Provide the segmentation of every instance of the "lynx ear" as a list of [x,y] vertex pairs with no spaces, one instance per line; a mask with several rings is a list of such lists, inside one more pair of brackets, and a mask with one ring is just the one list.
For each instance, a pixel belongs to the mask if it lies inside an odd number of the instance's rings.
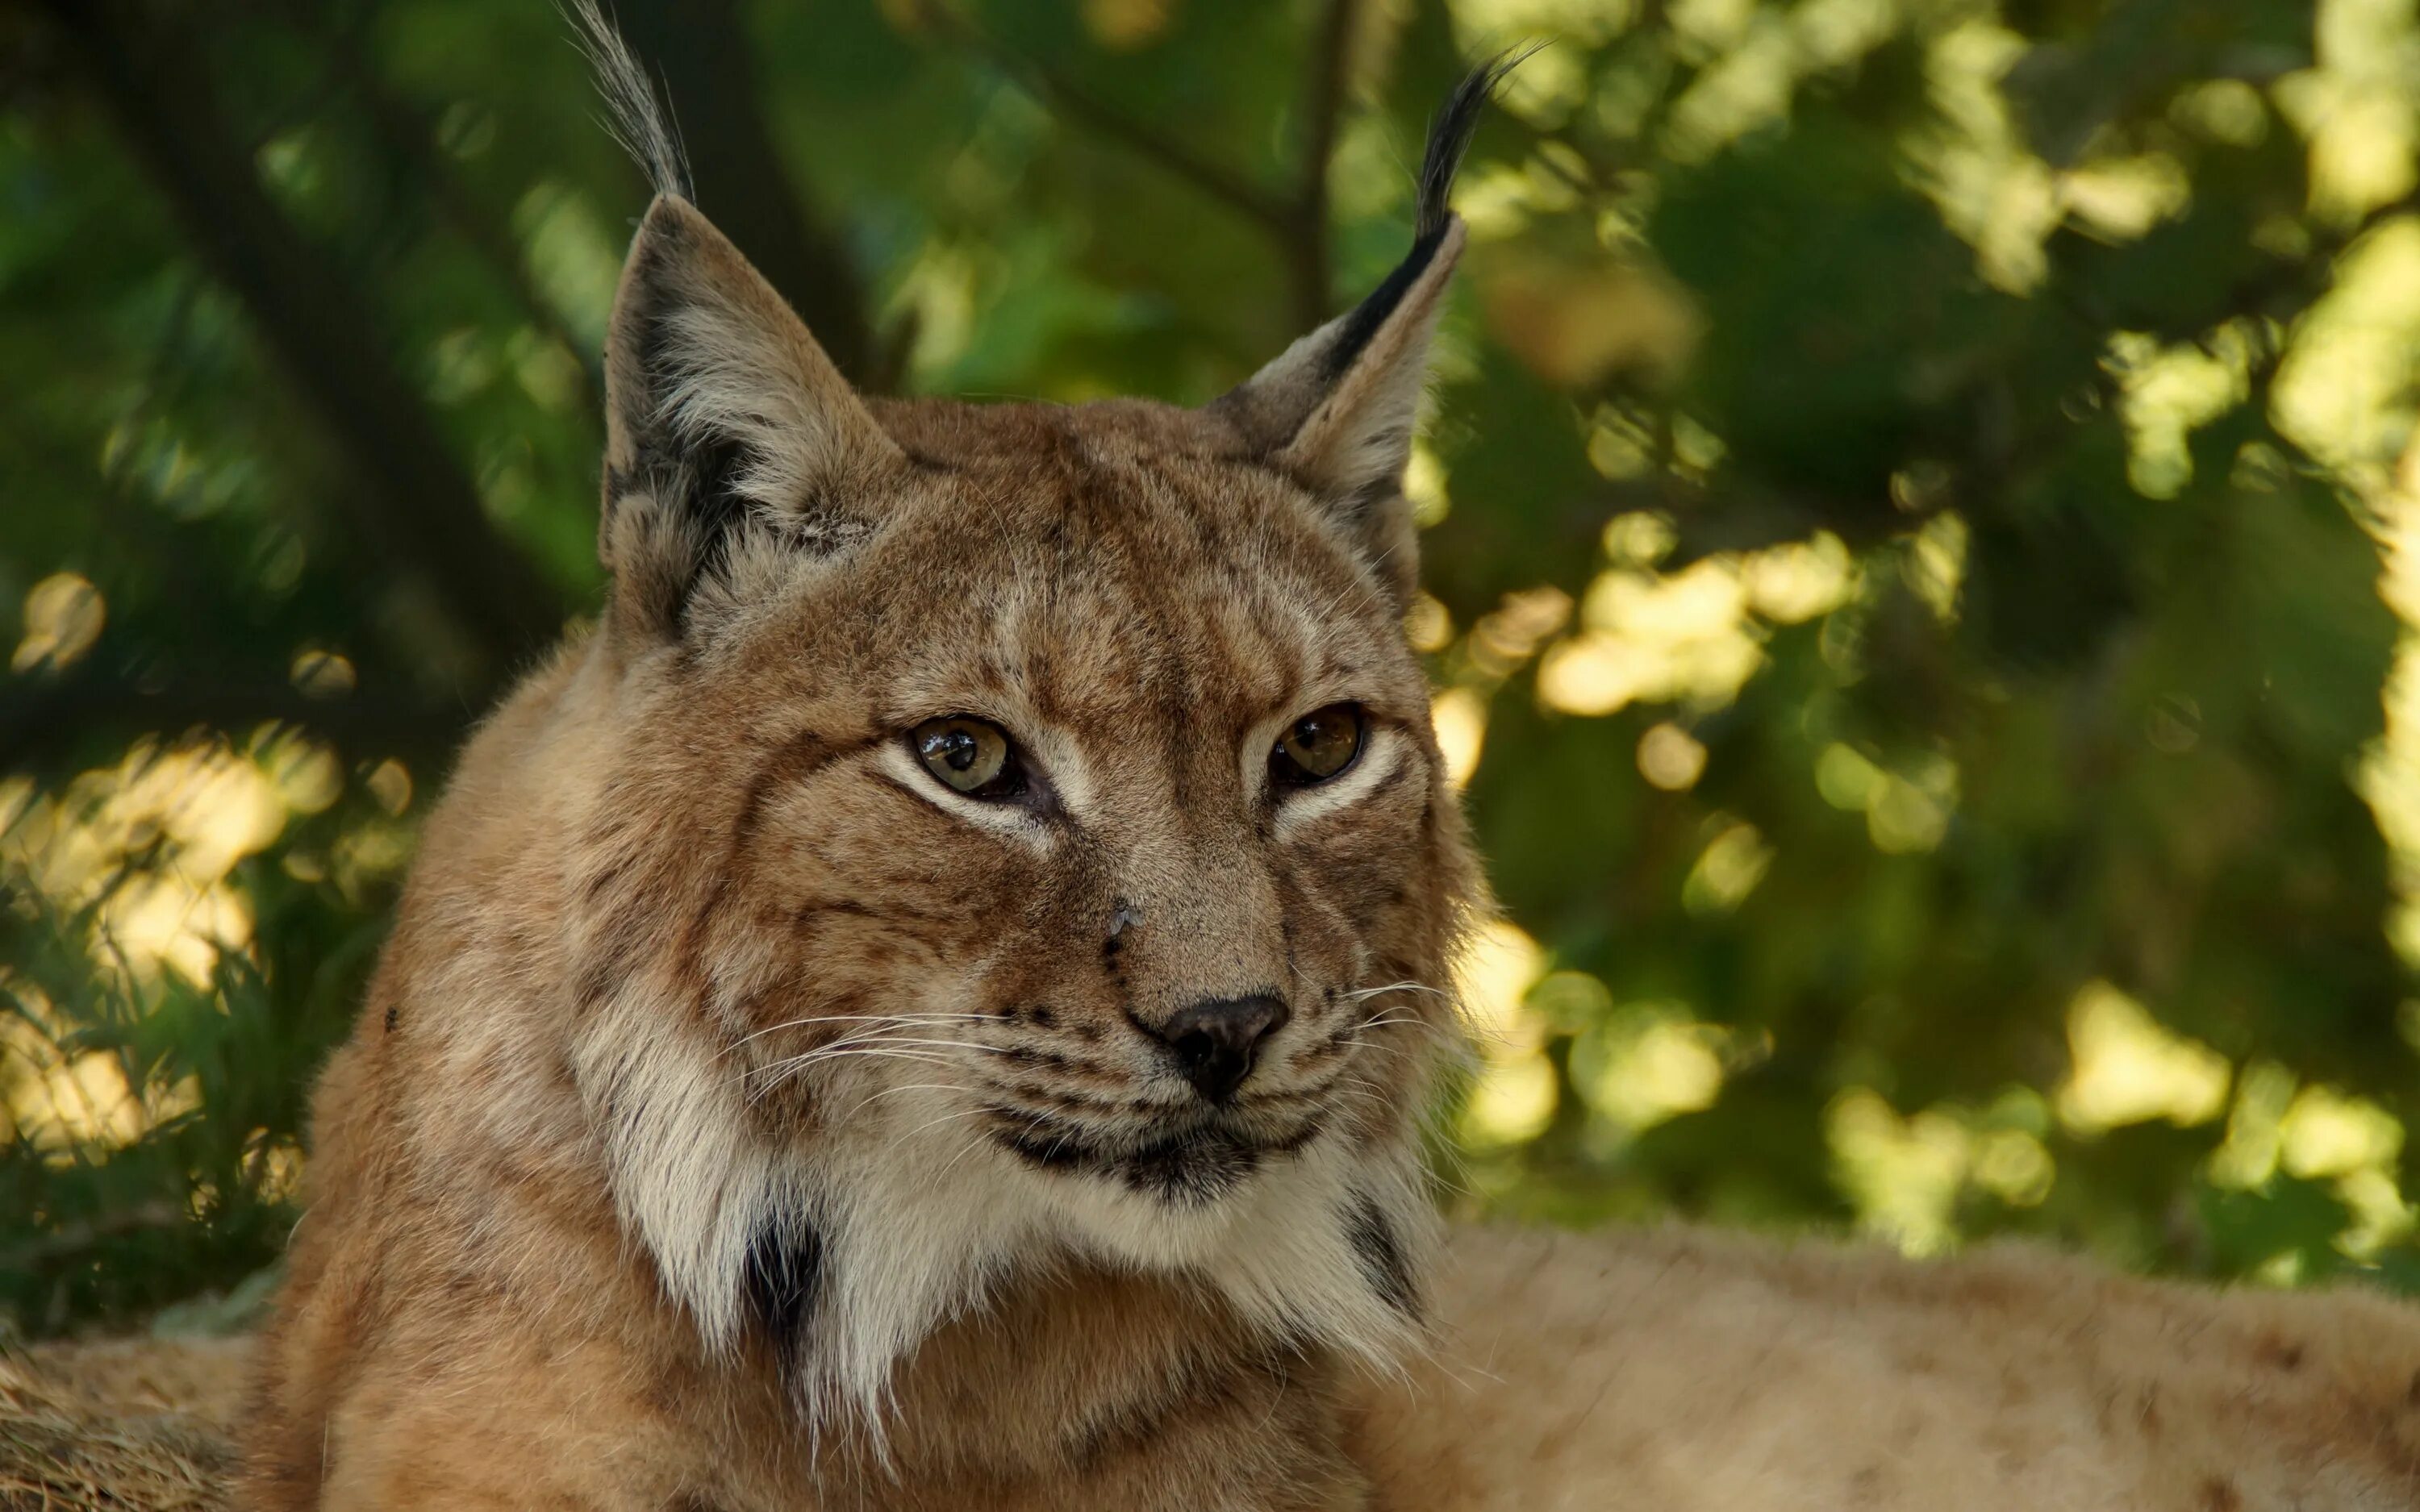
[[1450,277],[1465,242],[1464,224],[1448,209],[1448,193],[1482,106],[1519,56],[1507,54],[1480,68],[1458,85],[1432,123],[1419,184],[1415,246],[1403,263],[1357,306],[1297,341],[1259,373],[1209,407],[1233,427],[1249,450],[1292,474],[1322,500],[1361,545],[1399,599],[1408,600],[1417,574],[1415,532],[1402,486],[1427,374],[1428,351]]
[[788,305],[692,203],[686,159],[647,75],[594,0],[566,0],[567,13],[593,65],[613,130],[658,191],[632,243],[615,297],[606,348],[607,437],[599,553],[615,579],[614,621],[648,634],[678,633],[701,579],[730,565],[743,537],[782,549],[829,550],[872,527],[862,509],[871,479],[901,455]]
[[617,609],[659,631],[676,628],[698,579],[726,559],[736,534],[752,523],[802,549],[830,551],[874,523],[853,505],[868,481],[902,455],[784,301],[698,209],[676,194],[659,193],[636,235],[622,274],[609,330],[606,372],[608,427],[600,552],[617,580]]

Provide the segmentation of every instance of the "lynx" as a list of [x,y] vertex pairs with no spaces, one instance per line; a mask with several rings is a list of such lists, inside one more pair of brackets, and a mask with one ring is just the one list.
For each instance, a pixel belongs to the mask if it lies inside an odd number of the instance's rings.
[[1438,1230],[1418,1134],[1429,1074],[1457,1041],[1446,982],[1482,887],[1429,722],[1429,687],[1403,632],[1417,545],[1402,486],[1431,334],[1466,235],[1447,191],[1500,64],[1480,69],[1440,108],[1420,170],[1413,249],[1377,290],[1215,403],[989,404],[861,398],[691,197],[644,75],[593,10],[583,12],[610,97],[659,191],[631,243],[611,322],[599,549],[613,584],[597,623],[526,679],[473,738],[435,815],[358,1027],[317,1091],[312,1193],[246,1427],[244,1493],[260,1509],[1300,1509],[1539,1507],[2412,1506],[2420,1504],[2420,1325],[2382,1300],[2206,1296],[2014,1254],[1931,1270],[1849,1251],[1768,1249],[1682,1231],[1587,1241]]

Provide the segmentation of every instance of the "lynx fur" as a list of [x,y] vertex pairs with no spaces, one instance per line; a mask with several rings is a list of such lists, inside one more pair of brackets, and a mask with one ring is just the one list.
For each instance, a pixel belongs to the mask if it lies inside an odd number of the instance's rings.
[[1853,1252],[1761,1250],[1686,1232],[1587,1241],[1436,1231],[1417,1137],[1426,1076],[1457,1032],[1442,986],[1481,888],[1402,626],[1416,548],[1401,485],[1433,327],[1465,235],[1445,193],[1493,73],[1478,73],[1441,110],[1422,170],[1414,250],[1378,290],[1206,409],[872,400],[854,394],[787,307],[694,206],[643,72],[592,11],[583,13],[626,135],[659,180],[628,257],[611,326],[600,549],[614,583],[601,620],[529,677],[476,734],[435,815],[362,1019],[317,1092],[312,1192],[276,1323],[260,1347],[242,1493],[258,1509],[1298,1509],[1539,1507],[2379,1507],[2420,1505],[2420,1323],[2362,1296],[2220,1298],[2010,1254],[1930,1270]]

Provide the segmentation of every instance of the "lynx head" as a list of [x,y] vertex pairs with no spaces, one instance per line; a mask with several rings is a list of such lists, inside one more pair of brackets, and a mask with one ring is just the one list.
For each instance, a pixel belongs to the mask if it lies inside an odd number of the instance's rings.
[[1444,193],[1493,73],[1473,76],[1441,112],[1425,159],[1415,249],[1377,291],[1206,409],[870,400],[854,393],[792,312],[690,202],[641,76],[600,26],[600,58],[659,188],[630,249],[611,327],[601,542],[613,596],[583,665],[582,832],[570,887],[575,1068],[627,1222],[711,1344],[769,1329],[814,1398],[876,1400],[892,1364],[937,1322],[1037,1268],[1141,1269],[1190,1282],[1269,1332],[1380,1357],[1410,1335],[1427,1220],[1416,1130],[1424,1070],[1453,1032],[1443,987],[1473,872],[1428,718],[1428,687],[1401,626],[1414,575],[1414,536],[1401,486],[1431,331],[1464,236]]

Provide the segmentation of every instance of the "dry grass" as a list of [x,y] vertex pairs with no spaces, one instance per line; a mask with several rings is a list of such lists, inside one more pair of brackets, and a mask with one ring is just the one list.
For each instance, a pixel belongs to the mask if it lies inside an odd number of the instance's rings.
[[69,1509],[109,1509],[113,1512],[213,1512],[228,1506],[233,1455],[228,1443],[249,1345],[240,1340],[194,1339],[171,1341],[132,1340],[46,1346],[0,1355],[0,1512],[65,1512]]

